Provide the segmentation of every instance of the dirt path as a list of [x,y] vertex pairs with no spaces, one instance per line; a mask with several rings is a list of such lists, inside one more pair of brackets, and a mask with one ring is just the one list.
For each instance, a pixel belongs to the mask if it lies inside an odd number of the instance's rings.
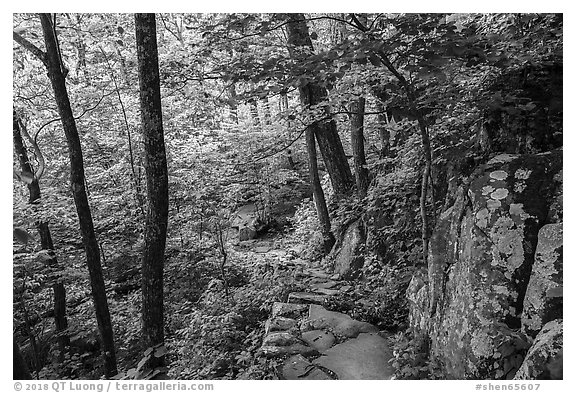
[[237,247],[238,251],[247,254],[253,253],[253,257],[264,257],[268,260],[272,259],[279,265],[287,265],[295,270],[295,275],[304,291],[292,292],[288,294],[286,303],[277,302],[273,305],[270,318],[266,323],[265,335],[260,350],[261,355],[272,358],[285,359],[279,371],[281,379],[321,380],[326,379],[365,379],[380,380],[391,379],[394,371],[389,362],[392,357],[390,346],[385,334],[379,331],[377,327],[366,322],[356,320],[345,314],[326,310],[322,305],[327,297],[352,290],[346,281],[340,281],[338,275],[331,274],[318,265],[294,256],[298,252],[294,248],[282,249],[284,245],[270,240],[255,240],[248,242],[240,242]]

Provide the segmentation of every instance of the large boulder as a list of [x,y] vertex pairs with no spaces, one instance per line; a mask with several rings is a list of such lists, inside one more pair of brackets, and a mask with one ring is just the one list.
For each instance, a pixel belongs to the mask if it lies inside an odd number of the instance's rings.
[[557,194],[561,179],[555,177],[562,169],[562,151],[531,155],[517,155],[503,154],[495,157],[471,175],[468,185],[460,187],[453,205],[439,217],[436,228],[430,242],[427,274],[414,277],[407,294],[410,305],[410,319],[413,330],[429,337],[431,355],[442,360],[445,373],[452,378],[511,378],[520,365],[529,345],[529,339],[520,332],[522,312],[538,239],[538,231],[546,222],[553,196]]
[[563,239],[562,223],[544,225],[539,232],[538,243],[536,250],[535,260],[525,297],[522,318],[522,330],[530,336],[535,337],[545,324],[550,321],[562,317],[563,299],[562,293],[563,273],[562,261]]
[[353,279],[358,277],[364,264],[364,259],[363,250],[365,242],[365,233],[362,222],[361,220],[357,220],[350,224],[344,233],[340,247],[334,252],[334,272],[340,274],[342,279]]
[[258,207],[254,204],[249,204],[242,206],[232,215],[231,222],[231,228],[238,228],[239,241],[243,241],[250,240],[256,238],[257,234],[257,224],[259,216],[259,212]]
[[549,322],[542,328],[528,352],[514,379],[526,380],[527,379],[562,379],[563,373],[563,323],[562,319],[558,319]]

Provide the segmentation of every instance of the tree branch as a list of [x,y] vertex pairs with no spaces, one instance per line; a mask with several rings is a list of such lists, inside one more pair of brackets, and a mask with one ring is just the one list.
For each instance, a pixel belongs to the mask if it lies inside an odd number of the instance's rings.
[[36,141],[32,138],[28,132],[26,127],[21,118],[18,117],[18,121],[21,133],[22,133],[31,145],[36,155],[39,164],[37,169],[33,175],[35,179],[39,181],[43,174],[45,169],[45,162],[44,157]]
[[32,43],[23,37],[18,33],[17,32],[13,32],[13,40],[16,41],[19,45],[28,50],[35,56],[44,64],[46,64],[46,54],[42,50]]

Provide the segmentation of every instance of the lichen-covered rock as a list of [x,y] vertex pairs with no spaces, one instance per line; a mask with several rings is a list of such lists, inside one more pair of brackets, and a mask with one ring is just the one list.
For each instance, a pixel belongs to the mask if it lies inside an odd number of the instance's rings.
[[534,338],[546,323],[555,319],[562,318],[563,298],[562,294],[563,278],[562,256],[563,244],[563,236],[562,223],[545,225],[539,232],[538,243],[536,250],[535,260],[524,300],[524,307],[522,315],[522,330]]
[[335,252],[334,259],[334,271],[339,274],[340,274],[342,279],[354,279],[359,275],[364,264],[364,258],[362,250],[365,243],[365,235],[361,220],[357,220],[348,226],[345,232],[339,249]]
[[563,331],[563,323],[562,319],[557,319],[549,322],[545,325],[536,337],[514,379],[526,380],[527,379],[562,379],[562,375]]
[[406,296],[409,304],[409,326],[418,334],[428,334],[429,312],[429,307],[427,277],[423,276],[422,272],[416,272],[413,276],[406,292]]
[[453,378],[510,378],[520,364],[528,346],[528,339],[519,333],[524,297],[529,280],[538,238],[538,229],[546,223],[551,202],[560,184],[561,178],[555,177],[562,169],[562,151],[522,156],[504,154],[495,157],[472,174],[467,185],[460,187],[453,205],[439,217],[436,228],[430,242],[427,277],[414,277],[408,291],[411,327],[430,337],[432,356],[441,359],[447,375]]

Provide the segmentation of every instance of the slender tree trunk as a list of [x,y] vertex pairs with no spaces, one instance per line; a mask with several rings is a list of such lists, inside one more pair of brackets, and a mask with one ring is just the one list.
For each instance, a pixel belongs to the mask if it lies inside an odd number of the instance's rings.
[[71,188],[77,211],[89,273],[96,316],[101,337],[106,378],[110,378],[117,373],[116,359],[112,325],[108,305],[100,260],[99,249],[94,230],[93,222],[86,192],[82,150],[79,136],[66,88],[65,77],[62,71],[60,59],[51,19],[50,14],[40,14],[41,21],[46,48],[45,61],[48,71],[48,75],[52,85],[59,113],[68,144],[71,172]]
[[429,237],[430,238],[428,218],[426,206],[427,202],[428,190],[432,164],[432,152],[428,129],[423,115],[416,105],[416,96],[410,83],[405,78],[394,66],[382,51],[379,55],[383,63],[386,67],[399,81],[405,90],[411,112],[417,119],[418,124],[421,136],[423,154],[424,158],[424,167],[422,173],[420,204],[420,212],[422,223],[422,236],[423,246],[422,250],[423,256],[423,264],[426,265],[428,260]]
[[[282,114],[288,110],[288,97],[286,93],[282,92],[280,96],[279,105],[279,110]],[[295,164],[293,158],[292,151],[289,147],[286,151],[286,154],[290,169],[295,170]],[[288,118],[287,123],[287,135],[289,140],[292,140],[292,123]]]
[[323,239],[323,244],[325,253],[329,253],[335,242],[335,238],[331,231],[331,224],[323,190],[319,176],[317,162],[317,156],[313,129],[309,127],[306,131],[306,143],[308,155],[309,167],[309,177],[318,218],[321,228]]
[[[21,170],[24,172],[33,173],[33,181],[28,185],[29,193],[29,204],[38,204],[41,197],[41,193],[39,183],[39,175],[34,172],[29,160],[26,148],[22,138],[22,131],[28,133],[20,128],[20,121],[15,110],[13,112],[13,132],[14,150],[18,157]],[[54,317],[60,352],[60,359],[63,360],[65,349],[69,344],[69,338],[65,331],[68,327],[66,315],[66,294],[64,285],[60,279],[53,285],[54,301]],[[54,252],[54,248],[49,227],[47,223],[39,220],[36,225],[41,241],[41,246],[43,250],[52,250],[50,259],[47,261],[47,265],[55,272],[60,272],[60,268]],[[41,154],[37,145],[36,147],[38,153]]]
[[31,380],[33,379],[29,371],[26,363],[24,360],[17,342],[15,337],[13,337],[13,380]]
[[[163,290],[164,253],[165,249],[168,215],[168,183],[167,164],[163,131],[160,88],[160,77],[159,72],[155,14],[135,14],[136,36],[136,46],[138,59],[138,70],[140,90],[140,98],[141,120],[144,139],[148,201],[145,235],[145,246],[142,265],[142,297],[143,339],[148,348],[164,342],[164,313]],[[149,367],[156,367],[164,364],[164,357],[157,358],[153,357]]]
[[261,127],[261,124],[258,109],[257,102],[255,99],[251,99],[248,103],[249,105],[253,126],[258,129],[262,128]]
[[[422,248],[423,258],[423,264],[426,265],[428,260],[429,234],[429,227],[426,206],[429,181],[432,165],[431,147],[430,142],[428,129],[423,115],[416,105],[416,95],[411,84],[406,79],[396,68],[392,63],[384,51],[379,51],[378,54],[383,64],[398,80],[404,89],[408,100],[410,111],[417,119],[421,136],[423,153],[425,162],[422,175],[420,205],[420,211],[422,223],[422,227],[421,231],[423,244]],[[364,22],[355,15],[351,14],[354,22],[359,29],[363,31],[368,30]]]
[[230,122],[235,123],[233,124],[238,124],[238,112],[237,95],[235,85],[233,82],[228,88],[229,98],[229,114]]
[[366,162],[364,144],[364,123],[365,99],[362,97],[350,104],[351,138],[351,143],[353,152],[356,186],[359,196],[363,198],[367,193],[369,183],[368,178],[368,170],[366,167]]
[[[316,124],[313,128],[322,156],[331,180],[336,196],[339,197],[349,194],[353,186],[353,181],[352,174],[333,118]],[[313,47],[306,22],[303,14],[288,14],[288,19],[290,22],[287,26],[289,39],[288,40],[288,48],[290,55],[293,59],[297,59],[303,60],[303,56],[308,57],[313,51]],[[303,106],[305,108],[321,103],[326,100],[327,96],[326,89],[313,82],[303,86],[299,86],[300,99]],[[326,112],[327,117],[331,117],[328,108]]]
[[264,124],[267,125],[271,125],[271,115],[269,101],[268,97],[265,97],[265,98],[261,100],[263,105],[262,104],[264,115]]
[[[83,38],[83,34],[81,28],[81,16],[78,14],[75,15],[76,21],[76,39],[74,42],[74,46],[76,50],[77,57],[76,66],[75,70],[76,78],[79,78],[80,72],[81,70],[84,76],[85,82],[89,83],[88,71],[86,65],[86,46]],[[67,17],[71,20],[70,16]]]
[[390,132],[388,128],[389,120],[386,113],[386,109],[383,103],[377,98],[377,104],[379,126],[378,130],[380,141],[381,146],[380,151],[380,157],[383,158],[388,156],[390,151]]

